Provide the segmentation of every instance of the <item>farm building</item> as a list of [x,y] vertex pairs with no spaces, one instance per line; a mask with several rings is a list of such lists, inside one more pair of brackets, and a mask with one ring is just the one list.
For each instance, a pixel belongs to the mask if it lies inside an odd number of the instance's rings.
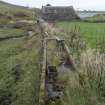
[[57,6],[45,5],[47,6],[42,6],[42,11],[41,9],[42,14],[42,18],[45,20],[51,21],[62,20],[72,20],[79,19],[79,15],[78,17],[73,7],[71,6]]

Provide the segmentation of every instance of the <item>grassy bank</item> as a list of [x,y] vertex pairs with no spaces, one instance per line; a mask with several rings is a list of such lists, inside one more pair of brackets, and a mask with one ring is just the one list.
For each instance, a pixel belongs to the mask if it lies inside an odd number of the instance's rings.
[[29,48],[27,44],[25,43],[30,43],[31,45],[31,41],[24,39],[19,38],[17,39],[11,39],[0,42],[0,105],[10,104],[15,105],[34,105],[38,100],[38,90],[39,76],[40,70],[38,66],[38,53],[35,49],[35,45],[34,48],[32,47]]
[[[37,104],[38,100],[39,82],[40,79],[39,78],[40,71],[39,64],[39,49],[40,43],[34,39],[36,39],[36,37],[31,38],[27,37],[29,26],[24,25],[24,26],[17,28],[6,28],[4,27],[0,28],[0,39],[4,39],[2,40],[0,40],[0,105],[33,105]],[[3,2],[0,1],[0,24],[1,26],[7,24],[7,23],[12,21],[12,23],[18,20],[33,20],[33,9],[32,9],[25,7],[17,6],[13,5]],[[27,27],[27,29],[23,29],[22,27]],[[32,27],[35,29],[32,23],[31,27]],[[20,38],[23,36],[25,36],[24,38]],[[14,37],[19,37],[17,38],[12,38]],[[35,32],[37,31],[35,30],[34,30]]]

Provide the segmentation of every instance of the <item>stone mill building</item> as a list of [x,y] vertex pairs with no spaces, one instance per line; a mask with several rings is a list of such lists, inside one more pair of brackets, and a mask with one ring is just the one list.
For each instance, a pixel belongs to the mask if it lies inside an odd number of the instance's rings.
[[52,21],[61,20],[59,21],[64,20],[72,20],[79,19],[79,18],[74,9],[73,6],[52,6],[49,4],[45,5],[47,6],[42,6],[41,13],[42,11],[42,18],[45,20]]

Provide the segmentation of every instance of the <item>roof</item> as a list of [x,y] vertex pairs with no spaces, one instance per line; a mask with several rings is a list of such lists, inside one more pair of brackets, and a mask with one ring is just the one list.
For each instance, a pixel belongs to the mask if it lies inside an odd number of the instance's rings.
[[44,6],[41,8],[69,8],[73,9],[73,6]]

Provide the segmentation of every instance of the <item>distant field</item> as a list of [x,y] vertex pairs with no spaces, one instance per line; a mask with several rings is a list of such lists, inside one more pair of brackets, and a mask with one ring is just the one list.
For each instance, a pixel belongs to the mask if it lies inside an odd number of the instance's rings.
[[102,22],[105,21],[105,15],[103,14],[104,15],[99,14],[101,15],[96,15],[92,17],[86,18],[86,20],[93,21],[98,21]]
[[92,47],[92,48],[96,47],[96,43],[99,42],[99,43],[104,40],[105,40],[105,24],[101,23],[89,23],[85,22],[87,23],[83,22],[59,22],[57,25],[63,29],[63,30],[68,31],[73,30],[76,28],[74,27],[79,28],[81,28],[79,30],[81,35],[84,39],[86,42],[88,47]]

